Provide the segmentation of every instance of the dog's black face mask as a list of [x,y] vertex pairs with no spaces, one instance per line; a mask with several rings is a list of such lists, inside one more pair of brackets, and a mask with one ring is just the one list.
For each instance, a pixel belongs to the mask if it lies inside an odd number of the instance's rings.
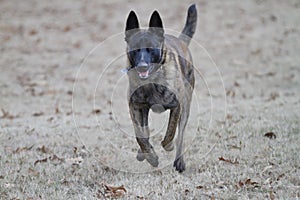
[[127,54],[130,64],[130,69],[135,69],[141,79],[146,79],[157,70],[158,70],[162,61],[163,53],[164,33],[161,19],[158,13],[155,10],[151,17],[148,30],[140,30],[138,21],[135,12],[131,11],[127,20],[126,26],[125,39],[127,43]]

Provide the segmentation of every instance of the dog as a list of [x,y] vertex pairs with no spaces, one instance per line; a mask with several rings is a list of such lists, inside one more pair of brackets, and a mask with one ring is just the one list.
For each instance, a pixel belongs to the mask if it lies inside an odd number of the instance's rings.
[[174,148],[173,139],[178,125],[178,132],[176,144],[176,157],[173,165],[178,172],[182,172],[186,169],[183,154],[183,138],[190,111],[190,107],[195,81],[194,72],[191,53],[188,48],[189,43],[195,32],[197,20],[197,12],[195,3],[188,8],[186,23],[179,37],[172,36],[164,33],[163,23],[158,12],[154,11],[150,18],[148,29],[140,29],[137,16],[134,11],[130,12],[126,21],[125,38],[127,45],[126,53],[127,55],[127,73],[129,81],[129,90],[128,94],[129,110],[139,148],[136,159],[139,161],[147,160],[153,167],[159,166],[158,157],[149,141],[149,137],[150,133],[148,123],[148,117],[150,109],[154,112],[159,113],[170,110],[168,126],[165,137],[161,143],[162,147],[167,151],[172,151]]

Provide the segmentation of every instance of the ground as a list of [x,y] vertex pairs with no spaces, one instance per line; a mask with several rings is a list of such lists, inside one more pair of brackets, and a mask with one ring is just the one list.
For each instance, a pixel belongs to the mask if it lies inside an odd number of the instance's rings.
[[[107,1],[33,1],[1,0],[0,5],[0,70],[0,199],[97,199],[112,198],[135,199],[300,199],[300,163],[299,159],[300,105],[300,48],[298,42],[300,38],[300,1],[258,0],[239,1],[235,0],[191,1],[154,1],[142,2],[133,0],[125,2],[119,0]],[[195,2],[198,10],[198,24],[195,36],[190,46],[194,59],[196,74],[196,84],[189,123],[186,131],[185,150],[186,171],[180,174],[173,169],[174,152],[165,152],[160,145],[167,124],[167,113],[160,115],[150,113],[151,140],[159,156],[160,166],[154,169],[146,162],[138,162],[135,158],[138,149],[128,112],[127,97],[128,80],[122,69],[126,68],[124,32],[124,23],[130,10],[136,10],[142,27],[146,27],[151,13],[158,9],[168,33],[178,34],[184,25],[187,7]]]

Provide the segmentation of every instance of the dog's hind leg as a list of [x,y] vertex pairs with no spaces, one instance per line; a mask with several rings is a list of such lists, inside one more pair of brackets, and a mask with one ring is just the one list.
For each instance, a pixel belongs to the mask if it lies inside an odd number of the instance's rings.
[[156,167],[158,166],[158,157],[149,141],[149,137],[150,133],[148,125],[148,120],[149,108],[145,107],[141,108],[131,103],[129,103],[130,111],[130,113],[132,120],[137,141],[140,147],[140,149],[138,152],[137,156],[137,160],[142,161],[145,159],[153,166]]
[[183,146],[183,137],[184,133],[187,123],[189,115],[189,112],[190,102],[186,102],[182,107],[182,113],[179,120],[178,129],[178,134],[176,144],[176,157],[173,165],[176,169],[177,171],[181,173],[182,172],[185,170],[185,164],[183,156],[183,151],[184,147]]
[[172,109],[171,108],[170,114],[169,121],[166,134],[163,141],[162,140],[161,144],[166,151],[171,151],[174,149],[174,145],[173,141],[176,131],[176,129],[178,122],[180,114],[180,105],[178,105],[178,106]]

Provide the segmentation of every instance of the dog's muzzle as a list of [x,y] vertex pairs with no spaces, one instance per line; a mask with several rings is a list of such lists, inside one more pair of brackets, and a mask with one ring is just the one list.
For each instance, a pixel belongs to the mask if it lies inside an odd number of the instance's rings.
[[154,67],[153,65],[150,65],[145,62],[140,62],[135,68],[138,74],[141,79],[147,79],[152,71]]

